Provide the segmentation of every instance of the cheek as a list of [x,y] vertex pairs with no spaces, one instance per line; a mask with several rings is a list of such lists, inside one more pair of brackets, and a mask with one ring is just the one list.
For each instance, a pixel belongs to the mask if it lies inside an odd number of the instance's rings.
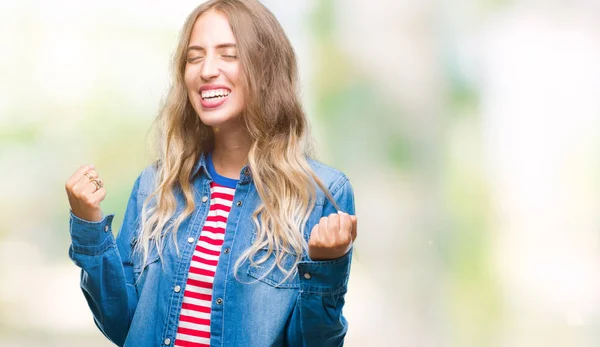
[[191,90],[195,90],[194,81],[194,76],[193,68],[190,68],[186,67],[184,73],[184,81],[185,85],[188,90],[188,92]]

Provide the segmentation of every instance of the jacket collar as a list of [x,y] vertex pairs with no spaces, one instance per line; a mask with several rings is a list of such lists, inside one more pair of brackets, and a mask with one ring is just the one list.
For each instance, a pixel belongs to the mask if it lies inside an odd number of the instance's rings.
[[[205,153],[201,153],[192,171],[192,178],[200,174],[205,173],[208,178],[212,180],[212,178],[207,167],[207,162],[206,164],[207,157]],[[242,183],[247,183],[251,181],[251,171],[249,165],[245,165],[240,171],[240,175],[239,182]]]

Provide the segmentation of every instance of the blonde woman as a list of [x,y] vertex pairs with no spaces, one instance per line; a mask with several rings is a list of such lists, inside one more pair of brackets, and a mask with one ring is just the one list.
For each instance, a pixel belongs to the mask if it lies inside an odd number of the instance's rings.
[[94,166],[82,166],[67,180],[66,189],[70,204],[71,259],[81,268],[81,287],[98,326],[108,339],[120,346],[342,346],[348,324],[342,313],[350,268],[352,245],[357,233],[352,186],[344,174],[310,158],[306,120],[296,93],[297,70],[294,52],[280,25],[271,12],[255,0],[213,0],[202,4],[191,13],[184,25],[173,61],[172,85],[156,122],[160,159],[143,171],[134,184],[121,229],[115,239],[111,231],[112,215],[103,216],[99,205],[107,193]]

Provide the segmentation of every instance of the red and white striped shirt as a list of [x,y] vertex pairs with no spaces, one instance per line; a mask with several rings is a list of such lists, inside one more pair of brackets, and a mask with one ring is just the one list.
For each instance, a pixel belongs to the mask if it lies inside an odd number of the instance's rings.
[[199,240],[194,251],[185,288],[183,300],[176,337],[175,346],[190,347],[210,347],[210,324],[213,282],[220,253],[224,238],[227,220],[233,201],[235,189],[213,182],[210,186],[210,209],[205,223],[201,231]]

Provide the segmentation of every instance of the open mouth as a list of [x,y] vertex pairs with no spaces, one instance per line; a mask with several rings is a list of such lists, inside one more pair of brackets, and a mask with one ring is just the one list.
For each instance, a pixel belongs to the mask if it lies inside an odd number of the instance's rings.
[[230,91],[226,89],[213,89],[211,90],[207,90],[201,91],[201,96],[202,100],[215,102],[223,99],[227,97],[230,93]]

